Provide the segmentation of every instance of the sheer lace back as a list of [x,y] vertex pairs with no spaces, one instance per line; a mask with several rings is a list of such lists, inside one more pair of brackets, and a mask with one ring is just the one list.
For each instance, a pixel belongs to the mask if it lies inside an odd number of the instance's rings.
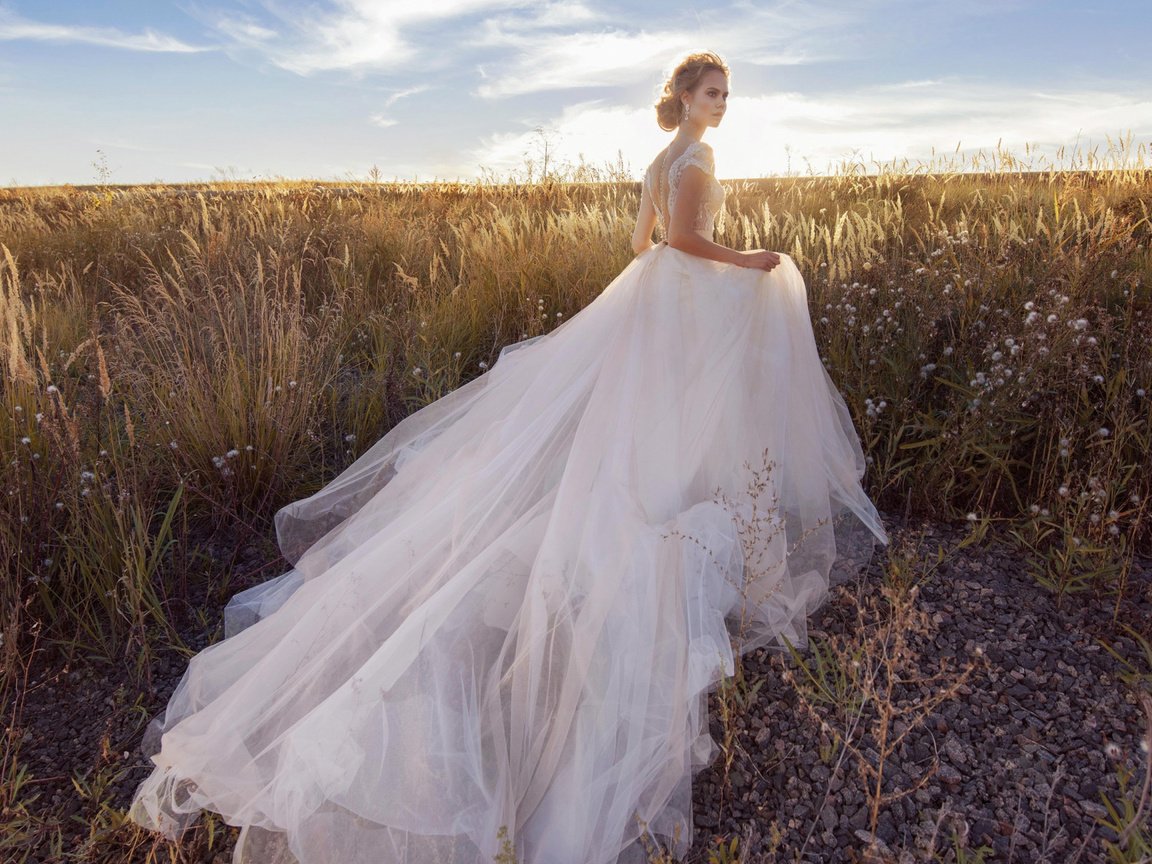
[[690,165],[698,166],[707,176],[707,182],[692,224],[693,229],[711,238],[714,230],[723,228],[725,189],[715,177],[714,156],[711,146],[703,142],[697,141],[691,143],[669,162],[669,148],[665,148],[650,165],[646,171],[644,180],[657,213],[660,234],[666,241],[672,208],[675,204],[680,180],[685,169]]

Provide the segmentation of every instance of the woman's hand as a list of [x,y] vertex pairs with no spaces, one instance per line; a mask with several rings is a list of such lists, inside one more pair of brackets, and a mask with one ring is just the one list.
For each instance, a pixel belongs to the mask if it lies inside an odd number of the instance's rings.
[[754,250],[742,251],[739,266],[770,271],[780,263],[780,254],[775,252],[760,249]]

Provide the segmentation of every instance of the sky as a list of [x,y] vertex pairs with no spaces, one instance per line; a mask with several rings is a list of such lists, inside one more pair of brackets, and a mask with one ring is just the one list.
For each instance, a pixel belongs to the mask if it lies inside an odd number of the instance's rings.
[[462,180],[519,175],[548,148],[555,164],[622,165],[635,179],[673,136],[656,125],[654,106],[664,81],[681,57],[694,50],[715,50],[730,66],[730,103],[720,126],[706,130],[720,179],[829,173],[853,162],[869,173],[897,163],[992,167],[1002,150],[1035,167],[1103,162],[1148,163],[1152,134],[1152,5],[1146,0],[765,0],[660,0],[58,0],[0,0],[0,185],[181,182],[232,179],[366,180],[375,167],[381,180]]

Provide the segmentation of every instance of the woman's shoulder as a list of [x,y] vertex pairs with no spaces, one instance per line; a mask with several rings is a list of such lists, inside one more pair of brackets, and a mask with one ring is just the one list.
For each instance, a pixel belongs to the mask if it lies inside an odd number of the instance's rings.
[[710,173],[714,168],[714,153],[711,145],[702,141],[695,141],[688,144],[675,158],[671,166],[667,165],[667,158],[671,145],[664,147],[649,164],[645,170],[645,177],[654,176],[661,165],[672,169],[671,173],[678,173],[681,168],[694,164]]
[[712,146],[703,141],[695,141],[684,152],[682,160],[685,165],[695,165],[710,175],[713,173],[715,165],[714,154]]
[[714,166],[714,151],[709,143],[702,141],[697,141],[692,143],[685,149],[684,153],[685,161],[706,166],[710,171]]

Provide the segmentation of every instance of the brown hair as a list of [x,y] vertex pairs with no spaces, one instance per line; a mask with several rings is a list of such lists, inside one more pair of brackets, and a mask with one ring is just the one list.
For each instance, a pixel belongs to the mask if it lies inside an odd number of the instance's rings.
[[682,115],[683,109],[680,99],[681,94],[686,91],[691,92],[699,83],[703,75],[710,70],[716,70],[728,75],[729,69],[725,62],[714,52],[706,51],[688,55],[678,64],[663,86],[663,94],[655,106],[658,124],[664,131],[674,131],[679,125]]

